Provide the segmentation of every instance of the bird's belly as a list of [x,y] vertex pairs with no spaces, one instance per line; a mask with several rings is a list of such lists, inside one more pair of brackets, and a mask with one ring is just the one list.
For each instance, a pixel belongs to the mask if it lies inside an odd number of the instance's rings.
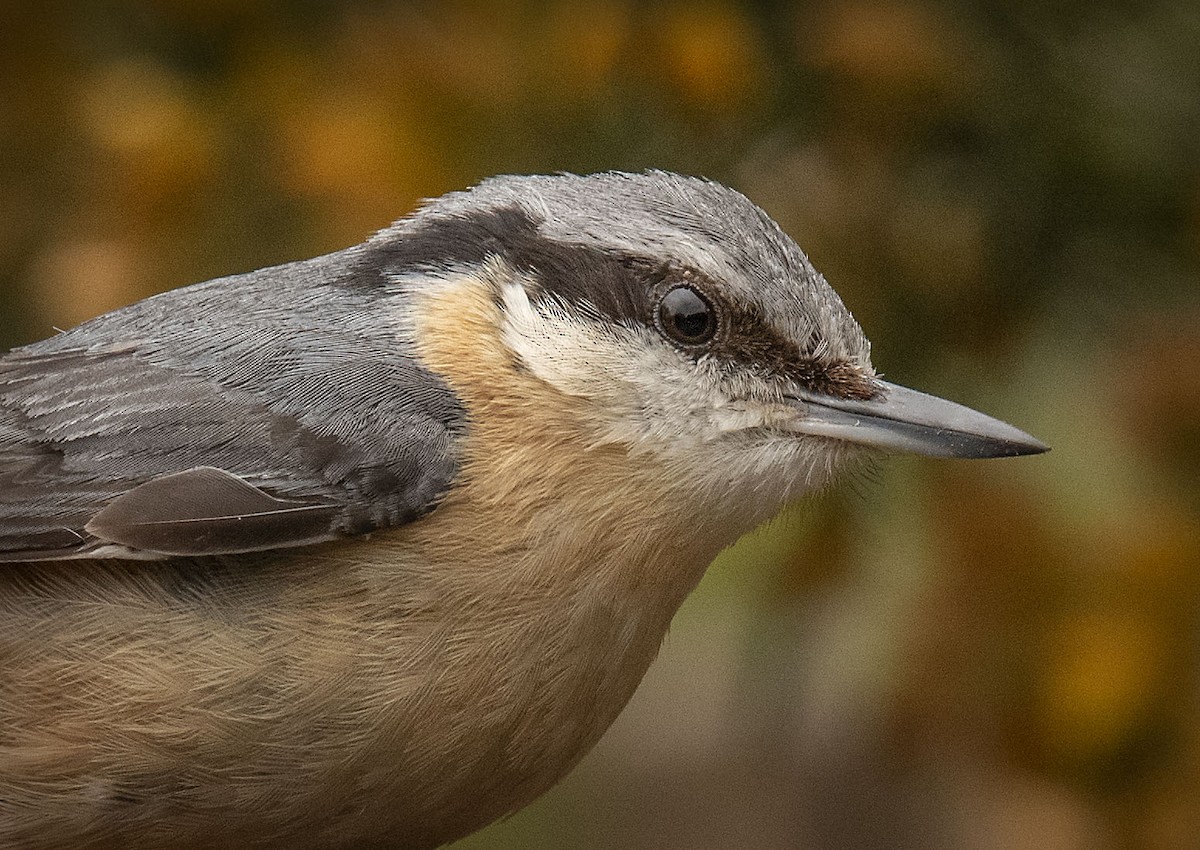
[[[311,847],[433,846],[466,834],[538,797],[577,762],[616,717],[652,659],[665,628],[637,629],[601,603],[577,607],[552,618],[428,610],[419,598],[385,608],[373,596],[300,571],[281,581],[238,582],[214,573],[209,589],[173,585],[172,567],[76,563],[7,574],[0,585],[0,846],[49,847],[131,846],[152,847],[267,846]],[[313,581],[303,605],[296,602],[296,582]]]

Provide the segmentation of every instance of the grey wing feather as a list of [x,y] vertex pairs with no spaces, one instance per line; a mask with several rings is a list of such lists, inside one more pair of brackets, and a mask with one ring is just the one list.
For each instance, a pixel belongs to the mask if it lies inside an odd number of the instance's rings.
[[210,466],[157,477],[112,500],[85,525],[85,531],[97,538],[136,550],[181,556],[238,553],[313,543],[328,539],[337,508],[332,504],[311,504],[275,498],[229,473]]
[[366,268],[356,248],[336,254],[201,284],[151,298],[0,358],[0,561],[219,554],[301,545],[403,524],[431,510],[449,488],[457,468],[456,442],[465,418],[452,391],[420,362],[412,345],[379,311],[404,309],[406,292],[380,290],[378,270]]

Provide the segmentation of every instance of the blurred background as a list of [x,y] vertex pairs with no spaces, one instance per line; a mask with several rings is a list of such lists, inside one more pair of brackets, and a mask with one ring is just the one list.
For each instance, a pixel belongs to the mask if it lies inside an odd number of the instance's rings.
[[723,555],[679,615],[660,659],[618,724],[572,776],[530,809],[458,845],[463,848],[1187,848],[1200,846],[1200,5],[1190,2],[816,0],[812,2],[355,2],[199,0],[6,3],[0,30],[0,346],[22,344],[162,289],[346,247],[431,197],[497,173],[662,168],[713,177],[744,191],[788,229],[834,285],[874,342],[875,363],[890,379],[965,402],[1018,424],[1054,446],[1049,456],[983,463],[893,459],[846,487],[799,506]]

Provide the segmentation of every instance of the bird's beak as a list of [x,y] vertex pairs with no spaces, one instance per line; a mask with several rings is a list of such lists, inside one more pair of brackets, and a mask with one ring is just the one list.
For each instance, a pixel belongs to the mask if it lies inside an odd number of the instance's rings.
[[790,425],[797,432],[854,442],[884,450],[938,457],[985,458],[1045,453],[1049,447],[1030,435],[1001,421],[956,403],[883,381],[875,381],[881,393],[872,400],[850,400],[804,391],[797,392],[790,400],[801,415]]

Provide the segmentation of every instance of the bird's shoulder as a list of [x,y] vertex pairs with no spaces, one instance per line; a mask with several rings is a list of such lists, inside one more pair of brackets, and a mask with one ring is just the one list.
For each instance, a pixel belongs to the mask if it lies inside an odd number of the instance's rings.
[[466,419],[456,396],[440,378],[423,365],[402,319],[410,304],[403,291],[383,291],[370,257],[351,250],[219,279],[155,296],[0,357],[0,560],[39,560],[95,556],[140,557],[216,554],[300,545],[404,524],[432,509],[450,486],[457,467],[456,441]]

